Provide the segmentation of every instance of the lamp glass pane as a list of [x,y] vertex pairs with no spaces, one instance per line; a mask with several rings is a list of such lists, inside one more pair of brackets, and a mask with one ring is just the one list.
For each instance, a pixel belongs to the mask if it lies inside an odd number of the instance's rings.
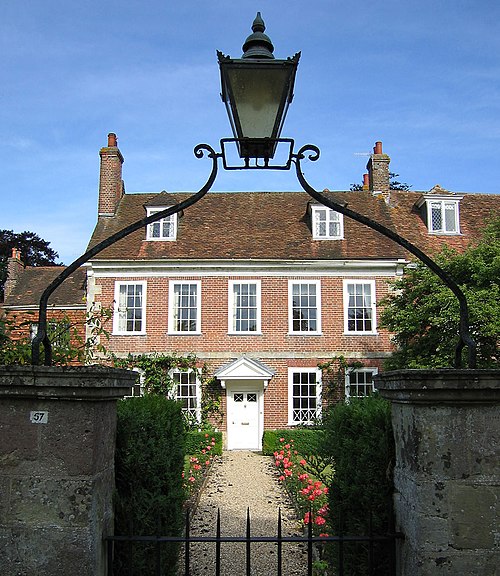
[[284,102],[290,74],[290,70],[282,68],[263,69],[249,68],[233,68],[228,70],[228,79],[232,89],[236,109],[234,112],[242,132],[238,137],[259,138],[275,138],[279,136],[275,133],[278,129],[277,117]]

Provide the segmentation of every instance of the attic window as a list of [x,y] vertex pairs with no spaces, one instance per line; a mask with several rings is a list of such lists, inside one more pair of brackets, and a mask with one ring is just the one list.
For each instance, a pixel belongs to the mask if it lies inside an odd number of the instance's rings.
[[[158,241],[165,240],[170,241],[176,239],[177,229],[177,214],[173,214],[150,224],[147,227],[147,240]],[[165,210],[168,206],[161,207],[147,208],[147,215],[149,216],[155,213]]]
[[425,205],[425,215],[429,234],[442,235],[456,235],[460,234],[459,210],[459,203],[462,197],[437,196],[428,194],[424,196],[416,206],[421,207]]
[[340,213],[326,207],[317,205],[319,206],[311,206],[311,221],[312,225],[313,239],[319,240],[332,239],[343,239],[343,215]]

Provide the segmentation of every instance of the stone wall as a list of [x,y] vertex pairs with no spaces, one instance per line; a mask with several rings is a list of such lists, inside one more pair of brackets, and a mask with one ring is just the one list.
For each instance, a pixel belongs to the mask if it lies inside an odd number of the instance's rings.
[[491,576],[497,573],[500,562],[500,535],[498,519],[498,502],[500,495],[499,445],[500,417],[498,406],[500,395],[500,371],[486,370],[405,370],[378,375],[376,384],[382,395],[391,401],[396,448],[395,493],[396,528],[406,536],[399,549],[399,575],[404,576],[427,576],[444,575]]
[[116,419],[116,400],[129,393],[136,376],[128,371],[95,367],[81,367],[1,366],[0,371],[0,572],[3,576],[26,576],[36,574],[55,576],[71,574],[82,576],[102,576],[106,574],[104,536],[112,533],[112,495],[114,487],[114,462]]

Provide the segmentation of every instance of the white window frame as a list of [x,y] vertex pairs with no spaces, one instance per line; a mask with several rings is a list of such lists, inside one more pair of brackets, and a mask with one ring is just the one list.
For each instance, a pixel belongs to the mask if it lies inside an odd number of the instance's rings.
[[[197,280],[170,280],[169,285],[168,321],[168,334],[197,335],[201,334],[201,281]],[[183,285],[192,285],[196,286],[196,306],[194,307],[196,311],[196,326],[194,330],[176,330],[176,322],[177,300],[175,292],[176,286],[181,286]]]
[[[378,372],[378,368],[374,367],[366,367],[362,368],[351,368],[346,371],[345,380],[345,398],[347,402],[351,398],[363,398],[368,395],[351,394],[351,375],[354,373],[361,373],[365,374],[370,373],[372,374],[372,379]],[[371,393],[373,393],[376,389],[372,380],[372,386]],[[358,385],[356,383],[356,390]]]
[[[118,335],[146,335],[146,310],[147,288],[147,281],[115,281],[114,300],[113,327],[113,334]],[[120,286],[131,286],[133,285],[138,286],[142,286],[142,307],[141,305],[142,312],[141,331],[134,331],[120,330],[120,313],[122,312],[119,305],[120,299]]]
[[[343,214],[335,211],[325,206],[318,206],[311,206],[311,222],[313,239],[318,240],[342,240],[344,237],[344,227]],[[325,213],[325,233],[320,233],[319,228],[319,221],[320,213],[324,211]],[[338,224],[338,234],[330,234],[330,224]]]
[[[253,280],[241,279],[239,280],[230,280],[228,284],[228,333],[236,335],[256,335],[261,334],[261,280]],[[235,286],[243,284],[251,284],[256,286],[256,330],[236,330],[235,303]]]
[[[374,280],[356,279],[344,279],[343,284],[344,319],[344,334],[349,335],[373,335],[377,334],[376,296],[376,284]],[[371,310],[371,330],[349,330],[349,285],[370,285],[371,306],[369,307]]]
[[[459,200],[437,199],[430,198],[426,200],[427,214],[428,230],[430,234],[441,235],[460,235],[459,204]],[[439,207],[440,210],[442,227],[436,230],[433,225],[433,215],[434,207]],[[451,208],[453,210],[454,218],[454,229],[447,229],[446,210]]]
[[[322,371],[317,367],[288,367],[288,425],[294,426],[313,423],[315,419],[320,418],[322,413]],[[298,409],[294,407],[294,396],[293,392],[294,384],[294,374],[298,373],[314,373],[316,381],[316,395],[314,396],[316,399],[315,418],[303,419],[294,420],[294,411]],[[310,410],[306,408],[305,410]]]
[[[191,368],[187,370],[172,369],[169,374],[174,382],[174,384],[171,395],[175,400],[181,401],[185,398],[189,399],[196,398],[196,405],[193,413],[192,409],[182,407],[182,412],[194,416],[197,422],[201,422],[201,402],[202,398],[201,383],[198,370],[197,370]],[[189,395],[185,396],[179,396],[178,391],[178,385],[190,385],[189,380],[191,374],[195,374],[195,380],[196,394],[193,396]],[[185,375],[189,378],[187,383],[175,383],[175,377],[178,373],[182,379],[182,375]]]
[[[294,335],[321,335],[321,280],[289,280],[288,285],[288,304],[289,326],[289,334]],[[294,319],[293,315],[294,309],[293,287],[299,285],[297,286],[308,285],[316,285],[316,330],[294,330]]]
[[[171,215],[156,222],[150,223],[147,227],[146,239],[149,241],[175,241],[177,236],[177,219],[178,213]],[[154,214],[169,208],[169,206],[162,207],[146,207],[147,216]],[[171,233],[168,235],[163,235],[164,225],[170,220],[171,228]],[[153,236],[153,231],[154,227],[159,227],[160,236]]]

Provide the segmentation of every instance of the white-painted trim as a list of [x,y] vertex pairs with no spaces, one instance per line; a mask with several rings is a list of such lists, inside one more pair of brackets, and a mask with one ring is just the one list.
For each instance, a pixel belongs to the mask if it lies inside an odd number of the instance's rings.
[[[161,228],[164,219],[163,218],[156,222],[146,225],[146,241],[155,241],[168,242],[175,241],[177,238],[178,218],[178,214],[176,213],[167,217],[172,219],[173,229],[173,235],[166,237],[154,237],[150,235],[151,227],[158,222]],[[156,207],[146,207],[147,216],[157,213],[169,208],[169,206],[164,206],[160,207],[154,206]]]
[[294,261],[274,260],[184,260],[95,260],[88,264],[96,277],[105,278],[156,277],[190,276],[207,277],[248,276],[263,275],[267,277],[278,276],[287,276],[305,278],[323,276],[331,277],[356,276],[364,277],[369,276],[392,277],[400,274],[409,261],[402,259],[380,260],[300,260]]
[[[359,397],[357,396],[351,396],[350,391],[350,374],[354,372],[362,372],[366,373],[371,372],[373,376],[378,374],[378,367],[363,367],[361,368],[351,368],[346,371],[345,378],[345,400],[348,401],[352,397]],[[372,390],[376,390],[373,384],[372,385]]]
[[[289,279],[288,282],[288,334],[291,336],[318,336],[322,334],[321,329],[321,318],[322,314],[321,301],[321,281],[317,279],[316,280],[310,279]],[[316,299],[317,321],[317,329],[314,331],[293,331],[293,285],[297,284],[312,284],[316,285]]]
[[[235,280],[228,280],[228,334],[233,335],[261,335],[261,316],[262,312],[261,291],[261,280],[252,278],[253,279]],[[233,324],[234,302],[234,286],[240,284],[256,284],[256,302],[257,306],[256,331],[235,331]]]
[[[114,295],[113,326],[113,335],[138,336],[146,334],[146,309],[147,287],[147,281],[124,281],[118,280],[115,282]],[[124,331],[120,331],[118,328],[119,322],[118,313],[120,285],[142,285],[142,318],[141,331],[130,332]]]
[[[377,329],[376,302],[376,284],[374,280],[366,279],[354,279],[350,278],[343,280],[343,304],[344,326],[344,334],[351,336],[376,335],[378,334]],[[371,284],[371,299],[372,321],[372,331],[350,331],[348,328],[348,308],[349,296],[347,287],[351,284]]]
[[[168,334],[173,335],[181,335],[185,336],[194,335],[201,335],[201,280],[187,280],[183,279],[181,280],[169,280],[168,305]],[[174,312],[173,305],[175,300],[174,291],[174,286],[184,284],[197,285],[196,298],[196,331],[178,331],[174,329]]]
[[321,416],[322,410],[322,371],[316,366],[314,367],[288,367],[288,426],[295,426],[309,423],[312,421],[303,422],[305,421],[297,422],[293,420],[293,374],[298,373],[310,373],[312,372],[316,374],[316,381],[317,385],[316,392],[317,407],[316,411],[318,416]]
[[[3,310],[29,310],[27,311],[35,310],[39,310],[39,304],[34,304],[32,305],[4,305],[0,306]],[[47,311],[58,310],[84,310],[88,309],[86,305],[70,305],[72,306],[59,305],[57,306],[48,304]]]
[[[340,240],[344,239],[344,225],[343,214],[323,205],[319,204],[315,205],[310,205],[311,215],[311,224],[313,240],[318,240],[322,241],[327,240]],[[327,218],[325,223],[327,228],[325,235],[319,235],[316,233],[317,223],[316,224],[317,212],[325,209]],[[340,232],[338,235],[333,236],[329,234],[328,230],[332,214],[336,214],[338,216],[338,220]]]

